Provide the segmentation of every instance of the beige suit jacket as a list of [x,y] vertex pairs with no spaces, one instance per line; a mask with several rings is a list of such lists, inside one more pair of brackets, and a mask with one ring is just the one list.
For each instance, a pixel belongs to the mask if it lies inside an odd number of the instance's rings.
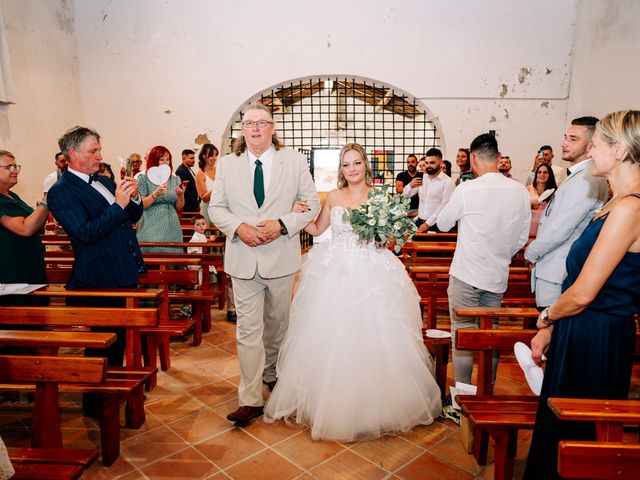
[[[223,157],[218,161],[215,182],[208,210],[211,220],[226,236],[226,248],[224,258],[224,270],[231,276],[243,279],[252,279],[257,270],[262,278],[277,278],[295,273],[300,267],[300,246],[299,231],[316,218],[320,208],[319,199],[304,155],[291,149],[281,149],[275,153],[272,164],[269,184],[262,207],[258,208],[253,192],[250,168],[246,152],[240,155],[230,154]],[[288,235],[281,236],[269,244],[251,247],[242,242],[235,233],[240,224],[244,223],[254,226],[262,220],[282,219],[288,231]],[[307,200],[310,211],[303,213],[292,213],[292,205],[297,200]]]

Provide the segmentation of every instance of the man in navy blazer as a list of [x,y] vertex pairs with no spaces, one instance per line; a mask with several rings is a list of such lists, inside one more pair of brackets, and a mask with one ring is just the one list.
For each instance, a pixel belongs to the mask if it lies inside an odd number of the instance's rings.
[[[128,176],[117,186],[107,177],[96,175],[102,160],[99,133],[84,127],[74,127],[62,136],[58,142],[61,150],[69,162],[68,168],[57,182],[50,189],[47,198],[48,205],[56,220],[68,234],[74,251],[74,262],[71,277],[67,285],[67,289],[96,288],[113,288],[136,287],[138,278],[138,272],[144,270],[142,256],[132,225],[142,217],[143,208],[136,181]],[[124,351],[124,332],[116,332],[118,336],[117,346],[106,353],[110,364],[121,364]]]

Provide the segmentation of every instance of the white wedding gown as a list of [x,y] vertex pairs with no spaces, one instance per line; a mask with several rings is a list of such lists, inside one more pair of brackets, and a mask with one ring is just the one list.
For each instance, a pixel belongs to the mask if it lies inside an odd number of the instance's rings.
[[350,225],[342,220],[344,207],[334,207],[331,211],[332,240],[326,244],[312,248],[303,267],[301,279],[292,306],[289,328],[281,348],[277,368],[278,381],[266,404],[264,421],[271,422],[281,418],[295,418],[296,422],[310,426],[312,438],[338,440],[347,442],[405,432],[417,425],[431,424],[441,411],[440,392],[432,373],[433,363],[422,341],[419,296],[401,261],[388,250],[359,242]]

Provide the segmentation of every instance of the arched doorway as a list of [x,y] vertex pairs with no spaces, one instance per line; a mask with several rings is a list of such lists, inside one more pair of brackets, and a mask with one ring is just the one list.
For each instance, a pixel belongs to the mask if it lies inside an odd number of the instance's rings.
[[240,132],[244,110],[250,103],[258,101],[271,108],[277,127],[278,134],[287,146],[304,152],[308,158],[317,183],[322,181],[320,170],[334,162],[337,169],[336,153],[345,143],[356,142],[364,145],[370,157],[376,183],[393,184],[396,174],[405,169],[406,158],[410,153],[421,157],[430,147],[441,147],[443,142],[437,125],[423,103],[401,90],[378,81],[359,77],[333,76],[320,76],[303,78],[285,82],[262,91],[252,97],[235,112],[227,127],[224,137],[223,151],[229,152],[233,140]]

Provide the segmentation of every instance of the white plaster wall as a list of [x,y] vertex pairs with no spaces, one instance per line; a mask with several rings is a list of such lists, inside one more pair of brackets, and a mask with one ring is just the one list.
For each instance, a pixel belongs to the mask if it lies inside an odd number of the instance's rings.
[[640,89],[638,85],[640,77],[640,3],[636,0],[582,0],[578,3],[575,48],[568,114],[569,119],[584,115],[594,115],[600,117],[614,111],[626,109],[640,109]]
[[458,146],[467,145],[476,134],[495,128],[503,148],[515,161],[516,175],[523,177],[539,144],[558,146],[564,130],[576,7],[574,0],[505,1],[372,0],[367,2],[327,0],[323,2],[281,0],[232,2],[206,0],[75,0],[82,89],[87,123],[102,132],[105,159],[113,164],[115,156],[144,150],[155,144],[164,144],[174,152],[174,164],[181,148],[193,146],[196,136],[203,133],[219,145],[228,121],[243,101],[266,88],[294,78],[324,74],[353,75],[376,79],[422,99],[440,125],[446,157],[453,157]]
[[15,154],[17,163],[23,165],[18,184],[13,190],[32,206],[42,197],[42,181],[47,174],[54,170],[54,154],[58,151],[57,140],[62,133],[71,126],[84,121],[77,56],[73,0],[0,0],[4,20],[6,37],[13,81],[16,93],[15,104],[0,106],[0,148],[8,150]]

